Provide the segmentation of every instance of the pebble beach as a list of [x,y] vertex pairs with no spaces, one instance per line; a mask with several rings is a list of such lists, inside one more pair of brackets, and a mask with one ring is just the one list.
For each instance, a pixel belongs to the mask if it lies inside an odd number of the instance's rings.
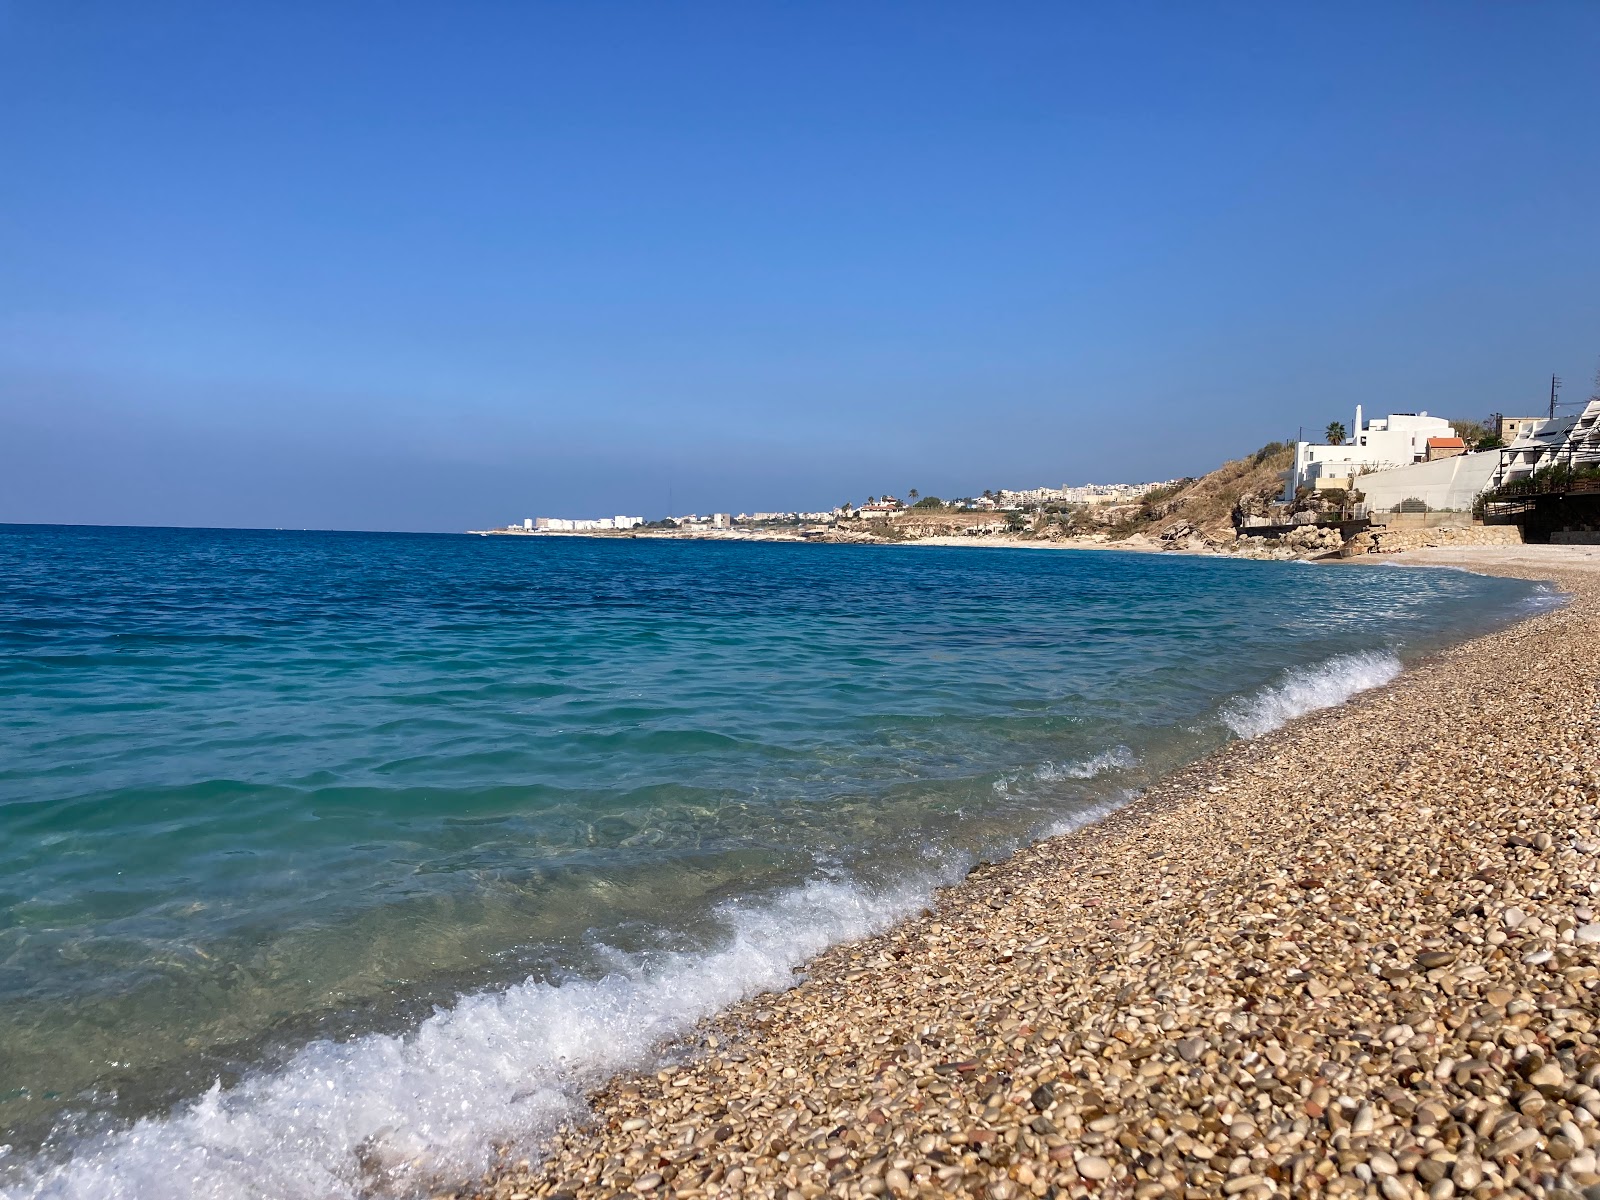
[[[1600,872],[1600,551],[1573,546],[1415,551],[1400,559],[1555,581],[1569,603],[1415,665],[1392,683],[1190,766],[1097,823],[980,867],[917,917],[879,936],[834,948],[807,965],[793,989],[744,1001],[666,1051],[662,1070],[614,1079],[590,1097],[591,1110],[538,1152],[453,1195],[472,1198],[753,1197],[1067,1197],[1474,1196],[1600,1197]],[[1383,570],[1352,562],[1325,570]]]

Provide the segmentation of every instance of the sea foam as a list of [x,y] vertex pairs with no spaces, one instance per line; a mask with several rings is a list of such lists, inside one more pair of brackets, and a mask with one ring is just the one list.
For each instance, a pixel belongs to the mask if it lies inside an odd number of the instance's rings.
[[1137,757],[1127,746],[1117,746],[1081,761],[1062,764],[1045,763],[1034,771],[1035,778],[1044,781],[1067,779],[1089,779],[1109,771],[1130,768],[1138,762]]
[[1281,681],[1224,706],[1220,714],[1222,721],[1240,737],[1253,738],[1281,727],[1296,717],[1342,703],[1360,692],[1383,685],[1398,676],[1404,667],[1398,657],[1388,652],[1366,652],[1335,657],[1310,666],[1293,668],[1286,672]]
[[942,869],[893,890],[874,893],[846,883],[813,881],[764,902],[723,905],[728,937],[719,950],[626,960],[604,978],[560,983],[526,982],[500,992],[471,994],[403,1036],[371,1034],[343,1043],[319,1041],[302,1048],[286,1065],[224,1090],[220,1085],[172,1112],[78,1145],[68,1161],[32,1170],[0,1191],[5,1200],[237,1200],[242,1197],[300,1200],[419,1194],[431,1186],[472,1178],[490,1165],[493,1145],[525,1146],[582,1108],[582,1091],[618,1071],[648,1063],[661,1044],[743,997],[793,985],[793,968],[834,943],[871,934],[920,909],[935,885],[957,878],[962,864],[947,862]]
[[1070,780],[1089,780],[1112,771],[1128,769],[1138,764],[1138,757],[1129,747],[1119,745],[1080,760],[1061,763],[1045,762],[1029,770],[1012,771],[1001,775],[991,786],[997,794],[1006,795],[1016,789],[1016,784],[1028,782],[1049,783]]

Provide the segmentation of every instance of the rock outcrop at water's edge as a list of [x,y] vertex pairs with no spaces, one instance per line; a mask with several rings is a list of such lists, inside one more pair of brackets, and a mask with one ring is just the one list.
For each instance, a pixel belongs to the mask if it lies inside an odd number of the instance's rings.
[[794,991],[750,1000],[702,1029],[668,1070],[615,1081],[593,1097],[594,1121],[563,1131],[537,1165],[508,1169],[465,1193],[485,1197],[841,1197],[966,1195],[1002,1200],[1032,1196],[1381,1196],[1393,1200],[1512,1194],[1574,1198],[1600,1185],[1600,1004],[1600,709],[1594,646],[1600,645],[1600,576],[1569,574],[1572,605],[1446,653],[1348,705],[1230,748],[1170,779],[1107,820],[977,870],[918,920],[820,956]]

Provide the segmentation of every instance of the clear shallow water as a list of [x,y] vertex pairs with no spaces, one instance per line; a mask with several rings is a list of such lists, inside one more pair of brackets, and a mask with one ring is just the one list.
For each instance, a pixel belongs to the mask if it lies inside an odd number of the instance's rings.
[[294,533],[0,527],[0,1143],[0,1195],[353,1196],[380,1185],[402,1192],[480,1166],[489,1140],[527,1138],[575,1103],[584,1081],[637,1060],[662,1036],[752,990],[780,985],[809,953],[902,916],[974,860],[1091,815],[1181,762],[1392,677],[1400,662],[1549,601],[1531,585],[1443,571],[1366,570],[1096,553]]

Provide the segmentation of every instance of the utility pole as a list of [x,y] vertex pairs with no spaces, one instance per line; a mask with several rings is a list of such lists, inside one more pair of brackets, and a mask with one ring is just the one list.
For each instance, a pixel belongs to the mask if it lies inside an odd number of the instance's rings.
[[1551,378],[1551,382],[1549,406],[1549,417],[1552,421],[1556,415],[1557,400],[1557,396],[1561,382],[1558,376],[1552,374]]

